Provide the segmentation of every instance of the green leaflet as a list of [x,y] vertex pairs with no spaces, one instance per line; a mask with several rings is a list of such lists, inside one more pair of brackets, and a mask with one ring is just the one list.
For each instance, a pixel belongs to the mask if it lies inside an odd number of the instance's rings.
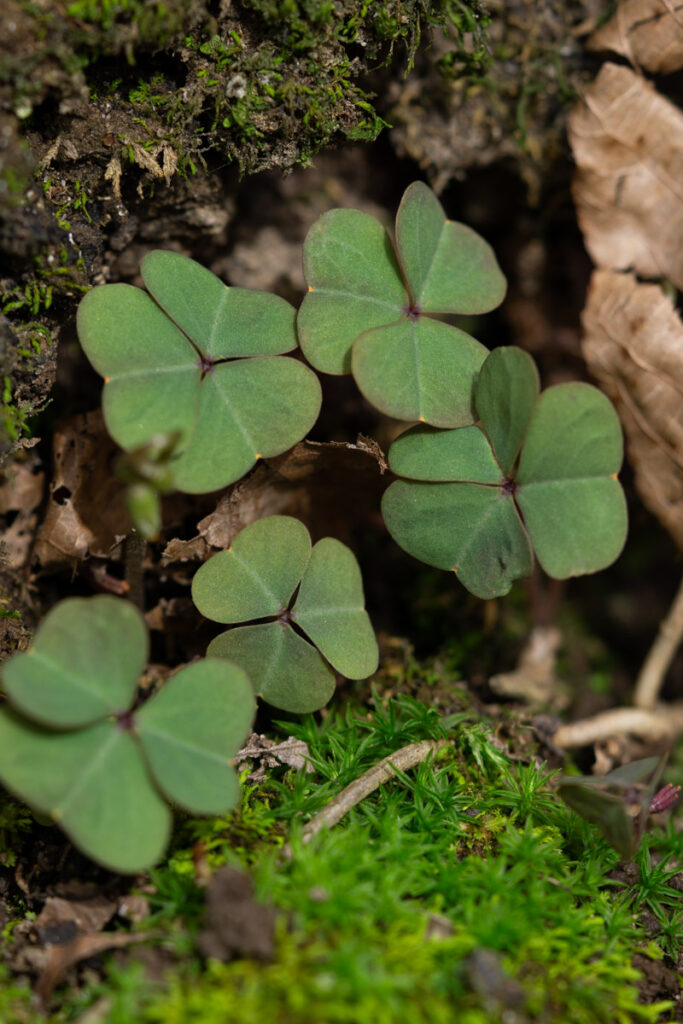
[[627,519],[624,495],[616,476],[622,457],[622,437],[618,419],[610,402],[594,387],[580,383],[557,385],[538,396],[538,376],[530,357],[516,348],[495,349],[482,366],[475,390],[475,403],[482,425],[450,430],[416,427],[397,438],[389,453],[390,468],[407,479],[394,482],[384,494],[382,509],[387,528],[400,546],[421,560],[441,568],[455,570],[462,583],[476,596],[491,597],[506,594],[514,580],[531,574],[534,551],[545,572],[559,579],[603,569],[617,558],[626,539]]
[[3,667],[3,682],[12,706],[0,709],[0,779],[8,789],[39,812],[50,816],[82,851],[113,871],[137,872],[153,865],[162,855],[170,832],[171,814],[164,797],[194,813],[222,814],[238,800],[238,781],[230,761],[248,733],[256,709],[251,684],[241,669],[224,661],[204,660],[181,670],[138,710],[131,710],[138,676],[147,661],[147,636],[141,614],[125,600],[106,596],[64,601],[50,613],[36,635],[33,651],[13,657]]
[[176,458],[171,461],[176,487],[193,494],[218,489],[242,477],[260,457],[271,457],[288,449],[306,434],[320,413],[321,393],[317,377],[303,363],[281,355],[296,348],[295,311],[286,301],[268,293],[227,288],[217,277],[193,261],[173,252],[155,251],[143,259],[142,277],[151,295],[127,285],[105,285],[89,291],[79,306],[77,324],[82,347],[96,370],[104,376],[103,407],[106,426],[116,442],[129,451],[142,447],[160,434],[177,435]]
[[[344,544],[326,537],[311,548],[309,533],[297,519],[275,515],[253,523],[239,533],[228,551],[217,554],[196,572],[192,586],[193,599],[201,614],[216,621],[241,625],[214,638],[206,653],[232,660],[247,672],[257,693],[276,707],[299,713],[319,709],[329,700],[334,688],[334,676],[329,666],[351,679],[365,678],[375,672],[378,662],[377,642],[365,609],[361,575],[355,556]],[[270,617],[270,622],[248,622]]]

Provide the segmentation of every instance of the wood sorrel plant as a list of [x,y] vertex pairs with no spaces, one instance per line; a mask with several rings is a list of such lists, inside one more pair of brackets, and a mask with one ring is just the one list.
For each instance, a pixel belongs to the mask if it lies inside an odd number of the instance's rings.
[[2,668],[2,685],[10,703],[0,708],[0,780],[10,791],[56,822],[79,849],[111,870],[132,873],[154,865],[164,852],[171,826],[169,802],[195,814],[219,815],[234,807],[239,795],[238,779],[230,760],[245,739],[254,718],[255,704],[251,684],[242,669],[218,659],[206,659],[182,669],[138,709],[134,703],[138,678],[147,662],[149,637],[142,616],[130,603],[107,595],[84,599],[66,599],[46,616],[29,651],[10,658]]
[[221,488],[243,476],[259,458],[278,455],[303,438],[318,417],[322,395],[317,377],[302,362],[282,355],[297,348],[294,309],[285,299],[263,292],[225,286],[215,275],[191,260],[173,252],[153,251],[142,260],[141,274],[148,293],[126,284],[103,285],[86,294],[79,307],[77,321],[80,342],[93,367],[104,377],[103,412],[108,431],[117,443],[127,451],[138,449],[160,434],[178,434],[178,454],[172,463],[176,489],[196,494]]
[[543,569],[551,576],[561,579],[602,569],[614,561],[624,545],[627,527],[626,501],[616,475],[622,463],[622,435],[617,415],[608,399],[598,389],[580,382],[555,385],[539,395],[538,373],[531,357],[519,348],[496,348],[484,363],[474,389],[474,403],[479,423],[450,431],[417,425],[400,436],[390,448],[389,463],[395,474],[408,479],[393,482],[383,496],[382,508],[386,526],[399,545],[416,557],[436,567],[452,570],[473,594],[486,599],[506,594],[515,579],[531,575],[534,550]]
[[397,212],[395,250],[384,227],[370,215],[354,210],[335,209],[324,214],[311,228],[304,244],[304,272],[309,289],[298,314],[299,343],[314,368],[333,374],[351,373],[364,396],[382,412],[399,419],[419,421],[442,427],[459,427],[473,422],[472,388],[488,350],[471,336],[433,316],[441,314],[482,314],[500,305],[507,285],[489,245],[475,232],[465,225],[448,221],[438,200],[427,186],[417,181],[407,188]]
[[206,654],[226,658],[245,669],[259,695],[279,709],[301,713],[324,707],[334,691],[335,678],[330,666],[349,679],[363,679],[377,670],[378,648],[370,620],[365,610],[361,575],[355,556],[345,545],[332,538],[324,538],[312,546],[309,533],[300,521],[287,516],[273,516],[255,522],[239,533],[228,550],[215,555],[196,572],[192,585],[192,597],[199,611],[210,620],[237,625],[212,640]]

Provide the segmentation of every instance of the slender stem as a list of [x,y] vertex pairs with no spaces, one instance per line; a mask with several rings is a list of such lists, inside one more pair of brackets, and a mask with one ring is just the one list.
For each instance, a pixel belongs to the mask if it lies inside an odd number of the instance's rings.
[[129,588],[128,597],[140,610],[144,611],[144,560],[146,552],[147,543],[143,536],[133,528],[124,543],[124,556],[125,578]]
[[552,741],[558,747],[564,748],[584,746],[620,735],[629,733],[648,740],[672,739],[683,731],[683,703],[661,705],[653,710],[641,708],[615,708],[599,714],[591,718],[561,726],[553,736]]
[[661,622],[657,636],[642,666],[635,686],[634,703],[638,708],[649,709],[654,707],[666,673],[683,635],[683,579],[666,618]]
[[[395,769],[402,772],[410,769],[423,762],[433,753],[450,744],[449,740],[426,740],[408,745],[389,755],[347,786],[328,804],[305,825],[302,834],[302,842],[307,843],[325,827],[330,828],[336,824],[355,806],[382,784],[396,775]],[[294,856],[288,843],[282,850],[282,857],[288,861]]]

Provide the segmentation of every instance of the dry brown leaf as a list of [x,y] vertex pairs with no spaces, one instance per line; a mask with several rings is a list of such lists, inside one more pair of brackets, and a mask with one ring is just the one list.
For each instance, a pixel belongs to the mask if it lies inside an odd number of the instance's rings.
[[48,948],[45,955],[42,970],[35,989],[37,995],[44,1006],[47,1002],[54,988],[65,976],[72,967],[80,961],[110,950],[149,940],[152,933],[140,933],[112,932],[96,934],[88,933],[78,935],[70,941],[62,945],[55,945]]
[[627,68],[609,63],[604,65],[595,82],[587,89],[583,100],[569,116],[569,136],[578,169],[574,182],[574,195],[580,224],[593,261],[600,267],[635,271],[643,277],[668,278],[683,289],[683,113],[655,91],[653,86]]
[[616,405],[626,434],[628,455],[635,472],[635,481],[643,502],[660,520],[683,550],[683,325],[672,303],[656,285],[638,283],[633,275],[604,271],[594,271],[583,321],[584,330],[583,351],[590,370]]
[[591,36],[587,44],[589,50],[610,50],[627,58],[636,64],[654,73],[670,73],[683,68],[683,2],[679,0],[626,0],[620,4],[612,18]]
[[0,516],[5,517],[5,529],[0,524],[0,543],[2,547],[2,560],[10,569],[20,569],[26,562],[38,522],[37,509],[42,500],[46,474],[40,470],[40,461],[35,454],[26,462],[14,461],[0,476]]
[[[163,552],[162,565],[186,561],[207,559],[212,549],[227,549],[237,533],[252,522],[270,515],[283,514],[298,517],[311,529],[315,539],[330,534],[343,540],[360,515],[365,515],[374,494],[378,498],[384,486],[382,476],[388,467],[382,452],[376,442],[359,435],[356,444],[341,442],[321,443],[303,440],[287,453],[260,464],[248,477],[229,488],[219,501],[215,510],[198,523],[198,536],[187,541],[172,539]],[[363,493],[368,501],[358,502],[358,493]]]
[[108,558],[130,529],[130,520],[126,509],[124,485],[112,474],[110,463],[116,448],[105,430],[100,411],[68,418],[57,425],[54,440],[54,474],[45,518],[39,530],[34,554],[43,569],[56,569],[74,560],[82,560],[92,556]]
[[57,896],[47,896],[41,912],[35,922],[36,933],[43,946],[61,945],[75,937],[77,933],[97,933],[106,925],[117,912],[118,902],[101,895],[93,894],[90,899],[72,900]]

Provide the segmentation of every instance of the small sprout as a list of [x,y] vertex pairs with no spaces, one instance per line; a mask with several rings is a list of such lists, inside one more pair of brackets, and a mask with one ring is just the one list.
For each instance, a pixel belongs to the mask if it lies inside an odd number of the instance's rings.
[[558,579],[595,572],[611,564],[622,550],[627,530],[626,503],[618,477],[624,447],[618,417],[609,400],[596,388],[578,381],[554,386],[539,394],[538,372],[530,356],[517,347],[495,349],[483,365],[475,389],[475,406],[480,423],[451,431],[420,425],[403,433],[390,448],[389,463],[394,473],[407,479],[393,482],[384,494],[382,509],[387,528],[398,544],[415,557],[431,565],[456,572],[463,585],[479,598],[490,598],[506,594],[515,579],[531,575],[534,551],[544,571]]
[[491,248],[478,234],[463,224],[448,221],[438,200],[428,186],[416,181],[406,190],[396,217],[396,249],[382,226],[372,216],[355,210],[335,209],[324,214],[311,228],[304,244],[304,272],[309,288],[299,311],[297,324],[303,353],[316,369],[335,374],[352,372],[358,386],[367,399],[385,414],[404,420],[422,421],[439,427],[458,427],[473,423],[472,391],[477,374],[487,355],[487,349],[468,334],[434,317],[441,314],[480,314],[497,307],[504,297],[506,285]]
[[153,436],[147,443],[132,451],[122,453],[115,462],[115,473],[127,484],[126,505],[135,529],[146,541],[158,538],[162,526],[161,497],[176,489],[172,462],[181,438],[178,432]]
[[236,481],[253,466],[258,456],[271,457],[283,452],[303,438],[318,417],[322,394],[315,374],[299,360],[281,355],[296,349],[295,310],[285,300],[264,292],[226,287],[215,275],[191,260],[173,252],[155,251],[143,258],[141,273],[148,293],[127,284],[104,285],[89,291],[79,306],[77,322],[80,341],[93,367],[104,377],[103,412],[107,428],[116,442],[128,452],[140,448],[159,434],[179,433],[181,450],[172,463],[176,489],[191,493],[215,490]]
[[558,794],[569,807],[586,820],[597,826],[604,837],[624,859],[633,859],[643,834],[648,815],[670,808],[677,798],[680,787],[669,784],[654,794],[664,767],[665,757],[650,757],[626,764],[603,776],[561,776]]
[[221,814],[234,807],[239,795],[238,777],[230,761],[247,735],[256,709],[251,684],[242,669],[218,659],[205,659],[182,669],[139,708],[134,704],[138,678],[148,659],[148,637],[143,618],[129,602],[106,596],[64,600],[45,617],[31,649],[8,660],[2,668],[2,685],[9,702],[0,709],[0,781],[36,811],[56,821],[81,851],[111,870],[133,873],[151,866],[161,858],[170,833],[171,813],[167,801],[195,814]]
[[364,679],[377,670],[378,648],[370,620],[364,608],[362,581],[357,561],[351,550],[334,538],[324,538],[312,547],[309,533],[302,523],[291,517],[275,516],[256,521],[240,532],[229,549],[214,556],[196,572],[192,585],[192,597],[201,614],[214,621],[239,625],[217,636],[206,651],[209,656],[226,657],[246,671],[258,692],[270,705],[299,714],[324,707],[334,691],[335,679],[330,666],[348,679]]

